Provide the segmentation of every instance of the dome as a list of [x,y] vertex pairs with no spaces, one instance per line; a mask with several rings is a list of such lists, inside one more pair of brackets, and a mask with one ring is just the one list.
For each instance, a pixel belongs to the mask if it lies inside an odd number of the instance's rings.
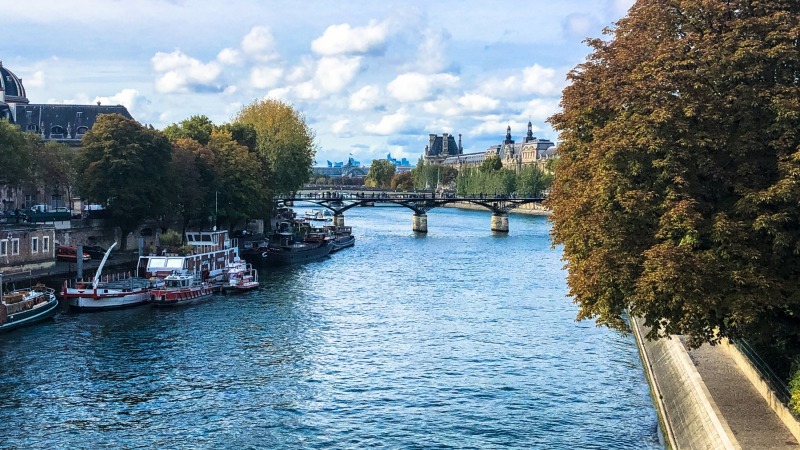
[[5,103],[22,103],[27,104],[29,102],[26,96],[24,87],[21,80],[12,72],[4,67],[0,60],[0,86],[3,90],[5,95]]

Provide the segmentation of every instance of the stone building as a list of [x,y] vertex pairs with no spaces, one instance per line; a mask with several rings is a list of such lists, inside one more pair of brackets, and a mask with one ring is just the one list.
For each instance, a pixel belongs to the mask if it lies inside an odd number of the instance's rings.
[[51,225],[3,224],[0,228],[0,273],[18,272],[52,267],[55,263],[55,228]]
[[[22,80],[4,66],[0,60],[0,119],[4,119],[26,132],[38,135],[42,141],[55,141],[79,148],[83,136],[95,123],[99,115],[114,113],[120,114],[128,118],[132,118],[127,109],[121,105],[78,105],[56,104],[34,104],[29,102]],[[64,192],[42,192],[38,187],[16,188],[1,186],[0,193],[3,210],[24,209],[36,204],[43,204],[55,206],[69,206],[62,198],[68,200]]]
[[522,142],[515,142],[511,135],[511,129],[509,125],[504,140],[499,144],[491,146],[482,152],[464,154],[460,136],[456,147],[454,138],[445,133],[441,137],[431,134],[430,144],[426,146],[424,159],[428,162],[461,167],[466,166],[478,166],[488,157],[499,157],[504,167],[519,170],[526,165],[537,164],[543,168],[547,160],[556,156],[556,148],[554,143],[546,139],[541,139],[533,136],[532,123],[528,121],[528,131]]

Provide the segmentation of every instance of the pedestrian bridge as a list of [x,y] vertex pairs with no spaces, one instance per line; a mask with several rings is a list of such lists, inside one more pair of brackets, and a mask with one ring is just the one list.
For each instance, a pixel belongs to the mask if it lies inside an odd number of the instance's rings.
[[458,197],[450,194],[438,195],[434,193],[389,193],[385,192],[373,193],[322,192],[301,194],[283,198],[283,203],[289,205],[295,202],[308,202],[330,210],[333,214],[333,225],[344,226],[344,213],[351,208],[369,206],[375,206],[376,203],[393,204],[413,210],[412,225],[413,232],[427,233],[427,212],[437,207],[441,207],[450,204],[471,204],[478,205],[492,211],[491,230],[496,232],[507,233],[509,229],[508,212],[521,206],[534,203],[541,204],[546,197],[522,197],[503,195],[481,195],[469,197]]

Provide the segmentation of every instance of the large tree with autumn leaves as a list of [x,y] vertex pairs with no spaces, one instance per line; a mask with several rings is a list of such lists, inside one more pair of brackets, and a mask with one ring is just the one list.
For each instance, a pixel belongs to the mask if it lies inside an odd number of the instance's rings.
[[604,38],[588,40],[593,53],[569,74],[570,85],[564,90],[560,112],[549,119],[560,135],[558,164],[551,199],[554,241],[564,247],[570,293],[580,307],[579,319],[595,318],[599,324],[626,330],[625,314],[640,316],[652,329],[650,337],[672,334],[686,334],[693,344],[717,341],[720,337],[765,336],[764,329],[788,342],[798,342],[800,314],[800,32],[800,2],[793,0],[639,0]]

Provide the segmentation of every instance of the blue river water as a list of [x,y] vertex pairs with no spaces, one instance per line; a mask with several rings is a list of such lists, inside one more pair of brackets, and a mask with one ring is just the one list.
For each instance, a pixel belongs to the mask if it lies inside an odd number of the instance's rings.
[[509,235],[492,235],[489,212],[439,208],[428,213],[429,234],[417,237],[412,231],[410,209],[377,207],[348,210],[345,224],[353,226],[357,244],[324,260],[293,267],[260,270],[261,290],[238,296],[219,296],[204,304],[168,310],[146,306],[125,310],[85,314],[64,311],[51,321],[0,335],[0,448],[381,448],[660,449],[658,422],[633,338],[575,319],[576,307],[568,297],[560,249],[551,247],[547,218],[511,214]]

